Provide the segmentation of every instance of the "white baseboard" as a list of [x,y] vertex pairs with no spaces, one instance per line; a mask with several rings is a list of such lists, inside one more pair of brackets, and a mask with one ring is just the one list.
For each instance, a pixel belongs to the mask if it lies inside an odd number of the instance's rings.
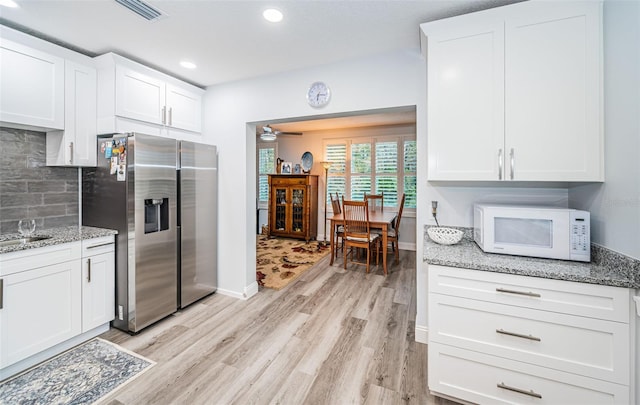
[[399,249],[402,250],[416,251],[416,243],[400,242],[398,242]]
[[421,343],[427,344],[428,342],[428,329],[426,326],[416,325],[415,328],[415,341]]
[[255,281],[245,288],[243,294],[236,291],[229,290],[218,288],[216,291],[217,294],[228,296],[239,299],[244,300],[251,298],[254,295],[258,293],[258,285]]

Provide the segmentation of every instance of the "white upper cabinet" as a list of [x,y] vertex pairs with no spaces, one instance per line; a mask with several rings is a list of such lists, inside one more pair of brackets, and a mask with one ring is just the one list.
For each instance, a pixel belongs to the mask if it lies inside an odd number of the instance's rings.
[[97,133],[96,118],[96,68],[79,64],[66,60],[65,71],[65,130],[47,132],[46,139],[46,165],[51,166],[96,166],[96,137]]
[[114,54],[106,54],[95,59],[99,65],[98,76],[98,131],[101,133],[137,131],[160,136],[171,136],[175,130],[197,133],[201,132],[203,90],[196,87]]
[[64,129],[64,70],[65,62],[63,58],[11,41],[5,38],[0,37],[0,121],[3,125],[10,124],[17,124],[28,128],[32,127],[39,129]]
[[604,181],[601,77],[602,49],[601,2],[541,2],[531,1],[422,24],[421,29],[425,36],[428,76],[428,106],[427,111],[429,180],[514,181]]

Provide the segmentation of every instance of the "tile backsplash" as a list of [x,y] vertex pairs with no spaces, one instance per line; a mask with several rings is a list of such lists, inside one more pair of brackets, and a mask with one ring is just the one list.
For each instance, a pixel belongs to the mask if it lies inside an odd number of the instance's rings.
[[44,133],[33,131],[0,127],[0,234],[16,233],[18,221],[23,218],[32,218],[36,220],[37,230],[63,226],[77,226],[79,209],[78,186],[78,168],[50,167],[45,166],[46,137]]

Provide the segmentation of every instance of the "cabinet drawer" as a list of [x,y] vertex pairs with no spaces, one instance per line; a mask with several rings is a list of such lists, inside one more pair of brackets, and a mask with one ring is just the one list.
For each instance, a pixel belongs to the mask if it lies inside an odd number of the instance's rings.
[[628,385],[630,362],[628,353],[630,332],[628,324],[516,307],[436,294],[431,294],[429,305],[433,310],[430,314],[430,340],[437,342],[564,371],[617,383]]
[[433,265],[429,265],[429,292],[462,297],[522,307],[621,322],[628,322],[629,318],[630,289],[623,288],[508,274]]
[[86,257],[115,251],[115,245],[114,236],[110,235],[110,236],[101,237],[90,239],[82,240],[82,257]]
[[80,259],[81,255],[81,246],[80,242],[73,242],[57,245],[30,249],[16,252],[7,253],[0,255],[0,276],[6,275],[68,261]]
[[471,402],[485,404],[512,404],[517,403],[554,404],[628,404],[630,400],[629,387],[604,381],[593,379],[503,358],[431,342],[428,349],[429,363],[428,377],[430,390],[435,393],[439,393]]
[[304,178],[278,178],[274,177],[271,181],[272,186],[273,185],[306,185],[308,179]]

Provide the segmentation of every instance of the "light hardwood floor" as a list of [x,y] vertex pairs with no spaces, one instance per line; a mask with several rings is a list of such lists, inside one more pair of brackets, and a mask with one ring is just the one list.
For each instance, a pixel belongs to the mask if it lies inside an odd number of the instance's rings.
[[382,266],[372,266],[371,273],[366,275],[364,267],[352,264],[344,271],[341,258],[330,267],[328,256],[280,291],[261,288],[257,295],[246,301],[215,294],[183,310],[134,336],[112,329],[102,337],[157,362],[152,369],[106,398],[105,404],[344,404],[353,403],[378,404],[455,404],[427,394],[427,346],[414,341],[415,313],[415,252],[401,251],[400,264],[394,265],[393,256],[389,255],[389,276],[383,277]]

